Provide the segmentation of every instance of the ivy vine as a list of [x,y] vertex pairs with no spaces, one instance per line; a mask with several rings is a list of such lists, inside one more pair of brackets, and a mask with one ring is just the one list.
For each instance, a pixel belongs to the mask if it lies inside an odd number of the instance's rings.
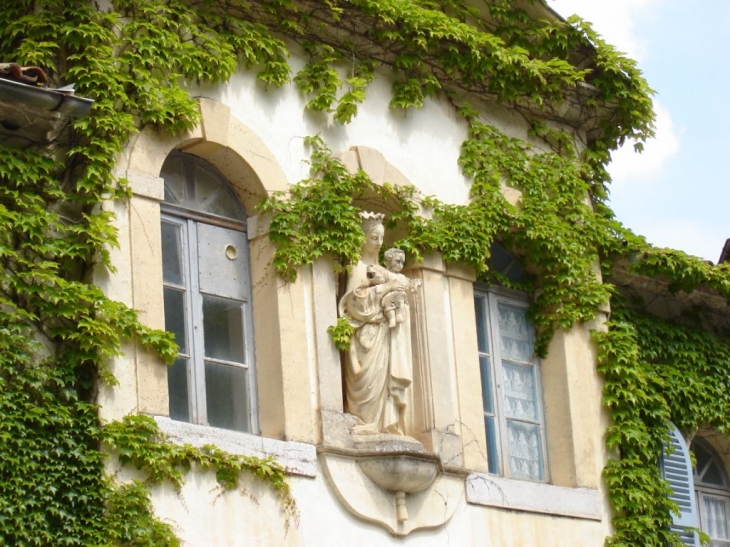
[[[294,279],[299,268],[328,253],[340,269],[355,261],[363,243],[356,210],[372,194],[390,205],[403,238],[397,243],[415,259],[439,251],[445,260],[472,265],[481,276],[495,276],[487,267],[492,242],[497,240],[521,256],[531,276],[522,288],[533,296],[531,313],[540,333],[538,348],[543,353],[554,331],[588,320],[611,298],[614,313],[607,333],[598,335],[600,368],[606,379],[605,402],[614,418],[606,442],[621,454],[603,470],[616,514],[611,545],[664,545],[677,539],[667,529],[673,508],[655,465],[669,418],[687,432],[705,424],[727,432],[728,344],[724,337],[641,314],[617,297],[614,287],[595,273],[597,263],[609,275],[612,264],[631,253],[640,257],[635,271],[667,280],[672,291],[711,290],[730,298],[730,268],[712,266],[678,252],[654,249],[616,222],[607,203],[609,154],[629,138],[640,143],[653,135],[652,93],[633,62],[621,56],[579,19],[549,20],[533,16],[540,1],[485,0],[480,10],[463,0],[197,0],[114,0],[104,10],[85,0],[18,0],[0,12],[0,50],[3,59],[44,67],[56,86],[75,83],[78,95],[95,99],[91,116],[73,121],[64,141],[12,149],[0,145],[0,400],[0,542],[16,545],[177,545],[170,527],[154,518],[149,496],[150,484],[163,479],[178,485],[191,464],[215,469],[223,487],[235,488],[242,470],[262,477],[279,491],[287,515],[295,509],[282,471],[274,462],[225,456],[212,447],[199,450],[166,444],[150,420],[138,416],[101,427],[93,400],[98,382],[115,383],[106,365],[129,338],[155,350],[169,363],[177,352],[170,335],[144,327],[130,308],[111,300],[89,282],[95,268],[112,268],[109,250],[117,244],[111,214],[99,204],[129,198],[127,184],[113,176],[114,165],[132,134],[147,126],[176,135],[199,122],[199,107],[186,91],[187,82],[225,83],[238,69],[253,70],[264,86],[281,86],[292,80],[306,98],[306,107],[346,124],[356,116],[377,71],[389,71],[393,81],[391,106],[396,109],[420,108],[430,96],[451,102],[470,127],[459,163],[472,182],[469,204],[452,206],[431,198],[419,201],[413,188],[374,185],[364,173],[350,174],[318,138],[312,138],[312,177],[259,205],[261,212],[272,214],[271,237],[277,248],[273,267],[286,280]],[[483,101],[500,102],[525,116],[541,149],[505,135],[478,116]],[[145,470],[149,481],[118,484],[104,473],[104,443],[118,452],[121,462]],[[287,62],[292,47],[304,52],[309,59],[295,75]],[[503,199],[503,184],[521,191],[518,207]],[[331,330],[338,345],[345,347],[350,333],[340,323]],[[588,127],[587,142],[576,143],[569,126]],[[579,102],[584,109],[572,118],[564,113]]]

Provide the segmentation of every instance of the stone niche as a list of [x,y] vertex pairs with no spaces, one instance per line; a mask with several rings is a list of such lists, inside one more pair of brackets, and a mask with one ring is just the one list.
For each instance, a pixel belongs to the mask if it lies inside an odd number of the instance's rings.
[[446,472],[440,454],[428,450],[424,444],[413,437],[414,424],[422,422],[414,405],[413,386],[420,360],[414,356],[417,340],[419,301],[422,297],[420,281],[400,273],[405,261],[405,254],[396,248],[385,251],[385,264],[380,264],[379,257],[385,234],[383,213],[361,212],[365,240],[359,261],[352,267],[338,307],[339,316],[346,319],[354,328],[349,350],[345,352],[342,373],[344,388],[343,412],[323,409],[324,442],[319,449],[319,456],[329,484],[342,504],[358,518],[379,524],[395,535],[405,535],[418,528],[432,528],[442,525],[450,519],[464,494],[464,477]]

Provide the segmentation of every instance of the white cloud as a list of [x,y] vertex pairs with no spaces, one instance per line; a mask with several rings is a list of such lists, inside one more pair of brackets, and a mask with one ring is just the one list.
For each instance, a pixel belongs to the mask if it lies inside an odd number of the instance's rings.
[[680,147],[680,135],[674,126],[670,113],[656,99],[653,106],[656,113],[656,136],[644,144],[644,150],[640,153],[635,152],[631,142],[626,143],[622,148],[613,153],[612,161],[608,168],[615,185],[630,179],[633,182],[638,182],[654,180],[661,174],[664,166],[669,159],[677,153]]

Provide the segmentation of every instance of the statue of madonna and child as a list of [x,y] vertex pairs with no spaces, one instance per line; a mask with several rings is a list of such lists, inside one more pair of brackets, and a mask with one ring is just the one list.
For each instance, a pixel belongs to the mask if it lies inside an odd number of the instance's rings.
[[360,212],[365,238],[359,261],[353,267],[349,276],[346,293],[339,302],[339,315],[347,318],[355,330],[346,356],[345,371],[346,411],[359,419],[359,423],[352,430],[355,436],[380,433],[405,435],[409,388],[412,382],[412,360],[409,305],[407,292],[415,292],[418,280],[412,280],[400,273],[406,256],[402,250],[394,248],[387,250],[384,255],[387,267],[379,265],[379,254],[384,238],[383,213]]

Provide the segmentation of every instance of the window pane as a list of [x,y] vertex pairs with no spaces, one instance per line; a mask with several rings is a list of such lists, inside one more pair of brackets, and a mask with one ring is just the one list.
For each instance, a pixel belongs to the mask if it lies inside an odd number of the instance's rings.
[[696,466],[695,471],[701,481],[701,476],[704,472],[709,463],[712,461],[712,457],[703,447],[700,443],[693,443],[692,450],[695,456]]
[[221,189],[220,191],[206,201],[205,206],[206,211],[217,215],[229,218],[239,219],[243,216],[234,197],[225,189]]
[[187,354],[188,352],[185,327],[185,292],[169,287],[164,287],[164,302],[165,324],[165,330],[174,334],[176,343],[178,344],[180,353]]
[[475,306],[476,323],[477,329],[478,350],[483,353],[489,353],[488,340],[488,334],[486,322],[486,298],[482,296],[476,296],[474,300]]
[[207,408],[208,423],[212,426],[246,432],[249,432],[247,381],[247,370],[238,367],[205,362],[205,373]]
[[511,281],[517,282],[522,281],[524,274],[520,265],[515,256],[509,252],[501,245],[496,240],[491,244],[489,266],[490,270],[501,272]]
[[182,262],[182,241],[181,226],[163,221],[161,226],[162,246],[163,282],[179,285],[184,285],[184,280]]
[[491,367],[489,358],[480,356],[480,369],[483,405],[483,409],[485,413],[493,415],[494,413],[494,408]]
[[728,507],[727,500],[719,498],[707,496],[703,496],[704,509],[706,520],[706,530],[703,531],[713,539],[730,539],[730,535],[728,535]]
[[502,358],[527,362],[531,360],[533,356],[533,351],[531,329],[530,323],[526,320],[526,311],[522,309],[509,306],[499,301],[498,306],[499,323],[500,345]]
[[511,478],[538,480],[543,480],[543,462],[541,432],[539,426],[507,420],[508,448],[508,456]]
[[194,171],[195,188],[196,196],[195,205],[189,204],[192,208],[229,218],[242,219],[243,215],[239,205],[227,190],[227,187],[216,177],[206,169],[200,166],[196,165]]
[[497,431],[494,417],[485,416],[485,426],[487,446],[488,468],[489,473],[495,474],[499,474],[499,457],[497,439]]
[[163,166],[161,176],[164,180],[164,200],[169,203],[175,204],[180,203],[185,200],[183,165],[179,158],[174,158],[166,161]]
[[505,413],[508,418],[517,418],[535,421],[539,421],[539,417],[535,385],[535,370],[533,365],[524,365],[507,362],[503,362],[503,380],[505,400]]
[[188,422],[190,421],[189,408],[188,383],[188,359],[182,358],[178,358],[167,370],[169,401],[170,419]]
[[723,475],[716,461],[712,461],[707,467],[705,472],[702,477],[702,482],[705,483],[717,485],[724,486]]
[[245,349],[243,323],[243,303],[207,295],[203,295],[203,320],[205,357],[241,363],[245,363]]

